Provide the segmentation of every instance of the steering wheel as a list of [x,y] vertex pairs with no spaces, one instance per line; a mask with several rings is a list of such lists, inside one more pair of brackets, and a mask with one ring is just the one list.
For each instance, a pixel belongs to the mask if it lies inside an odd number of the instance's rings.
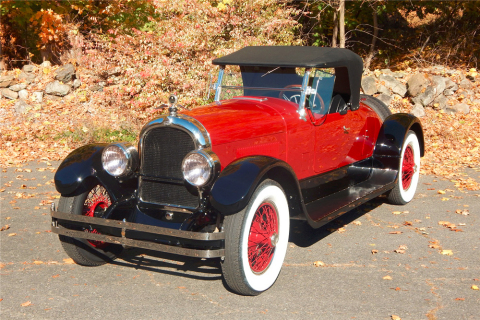
[[[285,94],[285,91],[287,90],[282,90],[279,94],[279,98],[289,101],[299,104],[300,100],[300,94],[295,94],[289,97]],[[301,88],[301,85],[297,85],[296,84],[292,85],[288,85],[284,87],[284,89],[295,88]]]
[[[295,94],[289,97],[285,95],[285,90],[282,90],[279,95],[279,98],[299,104],[300,100],[300,94]],[[320,110],[324,110],[325,109],[325,105],[323,100],[321,96],[317,93],[315,93],[315,94],[317,98],[320,103]],[[297,85],[295,84],[293,85],[288,85],[283,89],[296,88],[301,88],[301,85]],[[313,106],[310,106],[310,110],[314,111],[313,110]]]

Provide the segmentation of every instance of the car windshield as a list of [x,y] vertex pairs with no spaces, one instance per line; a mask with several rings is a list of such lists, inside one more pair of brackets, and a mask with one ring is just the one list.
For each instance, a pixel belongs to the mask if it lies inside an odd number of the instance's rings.
[[298,103],[301,91],[301,87],[305,70],[304,68],[267,67],[245,66],[241,67],[235,66],[226,66],[222,79],[221,86],[220,100],[228,99],[239,96],[256,96],[280,98]]

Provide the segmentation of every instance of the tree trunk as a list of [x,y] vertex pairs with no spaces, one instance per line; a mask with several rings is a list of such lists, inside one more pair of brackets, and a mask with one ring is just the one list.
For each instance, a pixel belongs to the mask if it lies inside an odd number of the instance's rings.
[[335,9],[333,19],[333,28],[332,43],[331,47],[337,47],[338,28],[338,18],[337,9]]
[[340,0],[339,15],[339,26],[340,48],[345,48],[345,0]]
[[378,35],[378,23],[377,6],[375,5],[372,7],[373,11],[373,26],[374,26],[372,42],[371,43],[369,53],[365,60],[364,65],[364,69],[367,70],[370,68],[371,61],[372,61],[375,54],[375,46]]

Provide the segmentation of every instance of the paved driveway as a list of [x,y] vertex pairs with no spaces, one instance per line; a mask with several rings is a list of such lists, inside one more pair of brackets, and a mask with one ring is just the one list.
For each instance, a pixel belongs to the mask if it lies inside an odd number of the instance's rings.
[[[368,203],[320,229],[313,231],[304,222],[293,221],[289,249],[280,277],[271,289],[257,297],[243,297],[229,292],[223,285],[218,261],[184,258],[136,249],[127,249],[113,264],[92,268],[73,265],[62,249],[57,236],[50,233],[49,201],[58,201],[53,184],[53,169],[59,163],[33,162],[21,168],[2,169],[0,186],[1,210],[0,227],[10,226],[1,232],[1,268],[0,319],[306,319],[392,319],[393,314],[403,319],[480,319],[480,290],[474,290],[471,286],[480,286],[480,192],[459,192],[451,182],[432,176],[422,176],[416,198],[407,206],[399,207],[386,204],[380,199]],[[478,180],[480,173],[472,169],[467,174]]]

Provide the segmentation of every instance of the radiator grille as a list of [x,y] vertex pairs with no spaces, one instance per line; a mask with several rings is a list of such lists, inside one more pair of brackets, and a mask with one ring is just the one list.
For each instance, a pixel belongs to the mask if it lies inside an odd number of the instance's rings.
[[181,130],[169,127],[162,127],[148,131],[144,139],[142,150],[143,154],[142,159],[142,174],[146,176],[166,178],[184,179],[181,169],[182,161],[187,153],[195,149],[195,144],[189,134]]
[[[191,194],[183,184],[183,174],[181,169],[181,165],[184,158],[189,152],[195,149],[194,142],[189,134],[181,130],[170,127],[162,127],[152,129],[146,133],[143,139],[141,167],[142,180],[139,192],[141,199],[146,202],[152,203],[191,207],[198,207],[198,196]],[[158,178],[167,180],[172,179],[178,181],[178,183],[172,183],[150,180],[149,177],[154,178]]]
[[198,207],[198,197],[191,194],[184,185],[172,184],[163,182],[151,181],[142,179],[141,188],[141,196],[142,200],[147,202],[167,205],[182,206],[194,208]]

